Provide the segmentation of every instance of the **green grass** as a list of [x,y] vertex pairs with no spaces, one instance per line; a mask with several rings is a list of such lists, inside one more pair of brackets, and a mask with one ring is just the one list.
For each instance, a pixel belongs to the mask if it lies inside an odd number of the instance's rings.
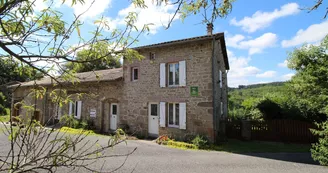
[[[229,141],[220,145],[212,145],[208,146],[203,150],[212,151],[219,151],[235,153],[277,153],[281,152],[290,153],[297,153],[310,152],[310,144],[291,144],[274,142],[254,141],[229,140]],[[166,142],[163,142],[163,145],[167,145],[168,147],[181,149],[186,150],[184,149],[189,149],[198,150],[198,149],[195,145],[188,143],[170,140]]]
[[198,149],[196,145],[195,147],[195,145],[183,142],[173,141],[174,140],[170,140],[168,141],[163,145],[166,145],[172,148],[185,149],[183,150],[188,149]]
[[245,141],[233,140],[229,140],[228,142],[221,145],[214,145],[210,147],[210,150],[222,151],[236,153],[272,153],[285,152],[289,153],[304,152],[310,152],[310,147],[312,147],[308,144],[293,144],[281,143],[273,142],[253,141]]
[[10,111],[9,108],[6,108],[6,110],[7,114],[5,115],[0,115],[0,123],[1,121],[4,122],[8,122],[10,117],[9,114]]

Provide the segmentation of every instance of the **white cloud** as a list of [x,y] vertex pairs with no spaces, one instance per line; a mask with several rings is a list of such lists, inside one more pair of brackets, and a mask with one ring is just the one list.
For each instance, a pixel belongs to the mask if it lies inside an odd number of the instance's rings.
[[33,5],[33,9],[38,12],[44,9],[48,8],[48,6],[46,2],[43,1],[45,0],[35,0],[35,1]]
[[306,29],[305,30],[301,29],[297,32],[295,36],[289,40],[283,40],[281,44],[283,48],[295,46],[306,43],[316,43],[320,41],[322,39],[328,34],[328,20],[327,20],[323,22],[318,24],[314,24],[310,26]]
[[271,78],[276,76],[276,71],[266,71],[266,72],[259,74],[256,75],[257,78]]
[[283,62],[278,64],[278,67],[282,67],[286,68],[288,63],[288,61],[286,60]]
[[293,73],[288,73],[290,74],[286,74],[281,77],[282,79],[282,80],[286,81],[291,79],[295,74]]
[[[165,5],[167,4],[163,3],[160,5],[155,5],[157,4],[152,1],[154,0],[145,0],[145,3],[148,7],[144,9],[140,8],[136,8],[133,4],[131,4],[126,8],[119,11],[118,16],[114,21],[117,24],[125,24],[124,19],[128,14],[130,12],[135,12],[138,14],[137,21],[135,24],[139,30],[142,29],[145,24],[151,24],[153,25],[149,25],[150,33],[152,34],[156,34],[156,33],[159,28],[168,24],[170,20],[174,15],[174,14],[176,7],[173,5]],[[178,14],[173,20],[177,20],[179,16]]]
[[238,34],[235,35],[231,37],[227,37],[226,44],[231,47],[239,47],[238,43],[246,38],[245,37],[245,36]]
[[[66,0],[64,4],[70,7],[74,10],[74,14],[77,16],[83,13],[83,15],[78,19],[83,20],[89,18],[93,19],[103,13],[104,13],[107,8],[111,7],[111,4],[112,0],[87,0],[83,3],[78,3],[72,6],[72,0]],[[56,4],[55,2],[55,7],[59,8],[62,2],[63,1],[57,0]]]
[[251,33],[257,31],[257,30],[265,28],[271,25],[272,22],[277,19],[283,17],[296,14],[300,11],[299,6],[297,3],[289,3],[284,5],[279,9],[275,9],[274,11],[270,12],[266,12],[258,11],[254,13],[251,17],[244,17],[242,20],[238,21],[234,17],[230,22],[230,24],[236,26],[241,26],[244,31]]
[[228,82],[229,86],[233,87],[237,87],[239,85],[243,85],[248,84],[247,76],[248,77],[253,76],[257,74],[257,73],[261,71],[256,67],[248,65],[248,63],[251,59],[252,58],[240,57],[236,57],[232,51],[227,50],[228,56],[229,58],[230,70],[228,74]]
[[258,53],[262,53],[264,49],[275,46],[278,39],[277,35],[272,33],[266,33],[261,36],[254,39],[247,40],[243,40],[246,38],[242,35],[238,35],[238,34],[232,37],[227,37],[227,46],[236,48],[241,49],[248,49],[250,55]]

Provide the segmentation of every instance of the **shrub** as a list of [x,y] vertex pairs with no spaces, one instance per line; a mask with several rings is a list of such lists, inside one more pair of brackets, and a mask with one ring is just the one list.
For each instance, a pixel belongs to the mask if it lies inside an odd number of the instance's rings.
[[0,91],[0,115],[7,115],[7,112],[5,106],[4,106],[6,101],[5,97]]
[[316,143],[312,145],[311,153],[312,157],[315,161],[319,161],[320,164],[326,166],[328,166],[328,121],[318,124],[317,125],[319,129],[320,130],[311,129],[311,132],[314,134],[319,136],[319,141]]
[[159,136],[156,140],[156,143],[161,145],[162,144],[166,145],[167,143],[170,139],[167,135],[161,135],[163,136]]
[[208,140],[202,136],[198,135],[190,142],[197,147],[197,148],[202,149],[206,148],[208,144]]
[[168,140],[165,145],[166,145],[177,148],[186,149],[198,149],[198,147],[196,145],[183,142],[179,142],[172,140]]

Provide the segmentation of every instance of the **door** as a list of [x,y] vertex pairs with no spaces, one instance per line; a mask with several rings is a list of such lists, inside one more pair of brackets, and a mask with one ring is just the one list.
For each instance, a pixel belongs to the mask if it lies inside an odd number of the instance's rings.
[[158,103],[149,103],[149,124],[148,122],[149,126],[149,136],[158,136],[159,132],[159,110]]
[[115,130],[117,129],[118,113],[118,105],[117,103],[113,103],[111,104],[110,115],[110,128],[111,130]]

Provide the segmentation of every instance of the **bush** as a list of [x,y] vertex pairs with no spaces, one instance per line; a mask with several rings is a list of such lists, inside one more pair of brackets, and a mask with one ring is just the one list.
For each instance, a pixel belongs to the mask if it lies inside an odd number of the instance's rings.
[[166,145],[167,143],[170,139],[167,135],[161,135],[163,136],[159,136],[156,140],[156,143],[162,145],[160,144]]
[[88,121],[80,120],[75,119],[73,116],[70,116],[66,115],[61,117],[60,122],[62,122],[64,125],[65,126],[76,129],[81,129],[79,128],[86,129],[89,127]]
[[7,115],[7,112],[5,106],[4,106],[6,101],[5,97],[0,91],[0,115]]
[[197,147],[197,148],[202,149],[206,148],[208,145],[208,140],[202,136],[198,135],[190,142]]
[[311,153],[312,157],[315,161],[319,161],[320,164],[326,166],[328,166],[328,121],[318,124],[317,125],[319,129],[320,130],[311,129],[311,132],[314,134],[319,136],[319,142],[312,145]]

